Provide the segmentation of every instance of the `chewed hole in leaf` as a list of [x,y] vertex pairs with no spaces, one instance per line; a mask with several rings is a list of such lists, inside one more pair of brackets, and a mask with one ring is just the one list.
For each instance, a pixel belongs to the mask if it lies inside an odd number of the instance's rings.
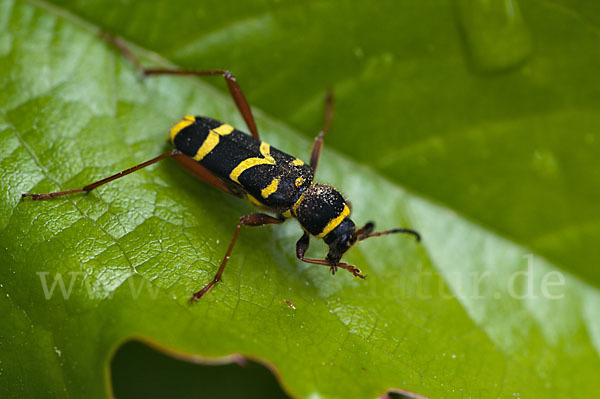
[[280,399],[289,397],[282,389],[274,375],[268,368],[258,363],[240,356],[213,362],[186,361],[175,358],[159,351],[139,341],[132,340],[125,343],[118,348],[111,362],[111,374],[113,393],[116,398],[124,398],[143,397],[147,399],[171,397],[217,398]]

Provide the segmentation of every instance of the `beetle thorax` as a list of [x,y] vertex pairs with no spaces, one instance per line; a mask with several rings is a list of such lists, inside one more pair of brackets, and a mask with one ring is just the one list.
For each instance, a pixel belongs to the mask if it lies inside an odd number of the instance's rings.
[[303,194],[299,202],[295,207],[294,214],[303,228],[311,234],[319,238],[323,238],[335,229],[345,219],[349,216],[350,210],[343,196],[333,187],[327,185],[315,183],[310,186]]

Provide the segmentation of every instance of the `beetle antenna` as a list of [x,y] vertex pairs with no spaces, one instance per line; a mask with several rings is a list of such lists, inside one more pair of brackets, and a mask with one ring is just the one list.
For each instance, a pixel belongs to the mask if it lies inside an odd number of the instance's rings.
[[353,235],[357,241],[361,241],[371,237],[376,237],[391,234],[399,233],[403,233],[412,234],[418,240],[416,241],[421,241],[421,235],[416,231],[411,229],[405,228],[398,228],[390,230],[379,232],[372,232],[374,228],[374,223],[368,222],[364,227],[356,231]]
[[370,234],[374,229],[375,226],[373,222],[367,222],[363,227],[355,231],[352,235],[354,239],[356,239],[360,240],[361,236]]

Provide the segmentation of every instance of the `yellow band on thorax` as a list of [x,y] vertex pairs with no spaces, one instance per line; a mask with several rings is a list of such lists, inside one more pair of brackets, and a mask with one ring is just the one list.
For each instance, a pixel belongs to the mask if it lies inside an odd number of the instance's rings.
[[323,238],[333,230],[350,214],[350,210],[348,206],[345,204],[343,209],[341,213],[335,218],[329,221],[327,225],[325,227],[322,232],[315,236],[315,237],[319,238]]

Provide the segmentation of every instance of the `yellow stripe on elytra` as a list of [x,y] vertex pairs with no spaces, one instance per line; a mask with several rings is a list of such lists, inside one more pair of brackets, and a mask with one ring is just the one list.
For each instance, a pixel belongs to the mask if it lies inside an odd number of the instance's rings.
[[300,197],[298,199],[294,204],[292,207],[292,210],[293,214],[297,216],[297,209],[304,198],[305,193],[302,193]]
[[254,157],[246,159],[238,164],[232,171],[229,176],[231,180],[239,184],[240,184],[239,180],[238,180],[241,174],[248,169],[255,166],[265,164],[275,165],[275,159],[271,156],[270,151],[270,144],[261,141],[260,147],[260,151],[264,158]]
[[211,130],[218,134],[222,136],[230,134],[234,129],[231,125],[225,124],[223,124]]
[[251,194],[247,194],[247,198],[251,201],[250,202],[257,206],[265,206],[253,196]]
[[292,165],[296,166],[300,166],[304,165],[304,162],[298,158],[296,158],[293,162],[292,160]]
[[279,184],[279,180],[278,178],[274,178],[270,184],[266,187],[261,190],[261,196],[266,199],[272,194],[277,191],[278,186]]
[[172,143],[173,143],[176,136],[181,130],[195,122],[195,117],[191,115],[187,115],[170,129],[170,139]]
[[298,177],[295,181],[295,185],[296,187],[300,187],[300,186],[305,183],[303,182],[305,181],[303,177]]
[[229,135],[234,129],[231,125],[223,124],[210,130],[208,135],[198,150],[196,154],[193,158],[194,160],[199,161],[201,160],[217,146],[220,140],[220,136]]
[[291,214],[291,210],[287,209],[289,210],[284,211],[281,215],[286,218],[290,218],[292,216]]
[[340,214],[335,218],[329,221],[327,225],[325,227],[322,232],[315,236],[315,237],[320,238],[324,237],[334,229],[350,214],[350,210],[347,205],[344,205],[344,208]]
[[198,150],[196,154],[193,158],[194,160],[198,161],[202,160],[205,156],[217,146],[219,142],[219,135],[211,130],[206,138]]

